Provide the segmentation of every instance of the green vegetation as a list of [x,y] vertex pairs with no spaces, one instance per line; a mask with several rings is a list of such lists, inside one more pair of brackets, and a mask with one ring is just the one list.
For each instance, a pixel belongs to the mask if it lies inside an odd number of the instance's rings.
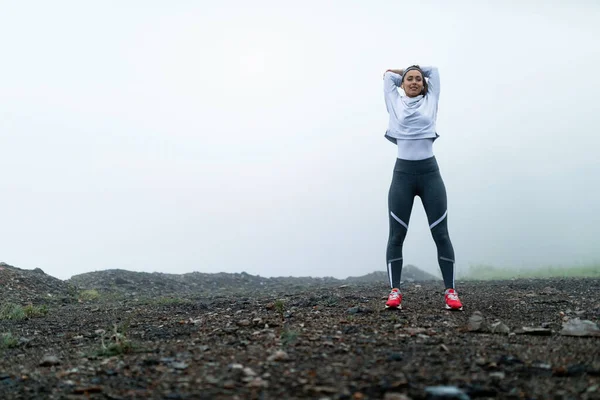
[[471,266],[466,273],[462,274],[461,279],[470,280],[498,280],[518,278],[540,278],[563,277],[600,277],[600,264],[589,264],[587,265],[570,267],[566,266],[551,266],[532,268],[501,268],[488,265],[483,265]]
[[131,341],[126,336],[129,325],[129,320],[119,327],[116,323],[113,326],[113,334],[111,335],[108,343],[105,342],[104,337],[101,340],[101,348],[96,352],[96,356],[101,357],[109,357],[117,355],[127,354],[133,351],[135,347]]
[[99,299],[100,298],[100,294],[96,289],[93,289],[89,290],[84,290],[80,292],[78,298],[82,301],[95,301]]
[[295,341],[296,341],[299,335],[298,331],[286,329],[281,332],[280,338],[283,345],[286,346],[291,344]]
[[277,312],[280,316],[281,319],[284,320],[284,310],[285,308],[283,300],[279,299],[274,302],[274,307]]
[[30,318],[41,317],[45,316],[48,312],[47,306],[45,305],[39,306],[35,306],[31,304],[29,304],[23,308],[24,313],[26,318]]
[[9,348],[13,348],[18,346],[18,340],[9,332],[1,335],[0,342],[0,348],[4,349]]
[[20,305],[12,303],[5,303],[0,309],[0,320],[22,320],[28,318],[32,318],[45,316],[48,312],[48,308],[44,305],[40,306],[35,306],[31,304],[24,307]]

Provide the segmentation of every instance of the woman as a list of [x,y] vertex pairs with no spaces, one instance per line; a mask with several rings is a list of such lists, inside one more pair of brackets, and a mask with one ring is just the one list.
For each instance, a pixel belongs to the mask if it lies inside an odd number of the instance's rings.
[[[454,251],[449,237],[447,225],[447,201],[445,188],[433,150],[433,143],[439,136],[436,131],[436,121],[440,88],[440,79],[437,67],[421,67],[414,65],[403,70],[387,70],[384,75],[384,91],[386,108],[389,114],[389,125],[385,137],[397,145],[398,151],[388,198],[390,228],[386,254],[389,282],[392,289],[385,308],[401,309],[402,296],[400,289],[402,262],[402,246],[407,233],[410,216],[415,195],[420,197],[426,213],[430,229],[437,248],[438,260],[445,286],[445,307],[451,310],[462,310],[463,308],[454,287]],[[398,87],[402,88],[405,95],[398,93]]]

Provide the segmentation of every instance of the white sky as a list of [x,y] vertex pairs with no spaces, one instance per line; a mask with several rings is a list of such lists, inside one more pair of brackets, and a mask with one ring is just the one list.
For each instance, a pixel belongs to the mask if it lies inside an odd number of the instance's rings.
[[[433,147],[448,191],[450,235],[454,245],[459,271],[480,263],[504,266],[574,265],[600,260],[599,120],[600,4],[596,1],[513,1],[493,2],[459,1],[160,1],[0,1],[0,260],[22,268],[39,268],[63,280],[77,273],[111,268],[168,272],[246,272],[263,276],[352,276],[384,269],[388,230],[387,195],[397,149],[383,137],[387,124],[381,78],[384,70],[415,64],[439,66],[442,90],[438,120],[439,139]],[[416,200],[404,249],[405,261],[431,272],[438,271],[435,248],[420,200]]]

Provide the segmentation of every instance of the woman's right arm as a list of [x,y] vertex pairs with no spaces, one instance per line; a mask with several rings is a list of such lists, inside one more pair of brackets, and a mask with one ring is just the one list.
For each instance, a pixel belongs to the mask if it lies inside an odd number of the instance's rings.
[[398,70],[388,69],[384,74],[383,81],[384,79],[384,94],[386,106],[388,113],[392,110],[390,110],[391,105],[395,102],[400,95],[397,89],[400,86],[402,79],[403,70]]

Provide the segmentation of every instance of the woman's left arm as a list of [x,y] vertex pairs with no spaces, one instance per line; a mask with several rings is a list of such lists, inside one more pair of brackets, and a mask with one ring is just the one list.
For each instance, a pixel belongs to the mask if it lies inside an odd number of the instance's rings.
[[428,78],[428,93],[439,97],[440,93],[440,78],[438,68],[433,66],[422,66],[421,69],[425,77]]

